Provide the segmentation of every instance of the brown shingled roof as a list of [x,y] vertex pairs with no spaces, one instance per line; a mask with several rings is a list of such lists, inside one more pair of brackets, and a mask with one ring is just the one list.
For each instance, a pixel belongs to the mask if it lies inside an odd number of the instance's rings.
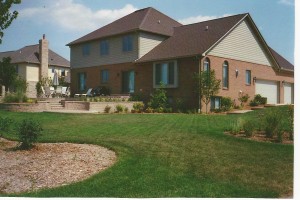
[[269,48],[273,56],[280,67],[281,69],[286,70],[294,71],[294,65],[293,65],[279,54],[274,50],[270,47]]
[[248,15],[246,14],[241,14],[232,16],[221,18],[193,24],[181,26],[174,28],[174,33],[171,37],[164,41],[148,53],[139,59],[137,62],[144,62],[158,60],[169,59],[196,55],[200,55],[206,51],[227,33],[231,29],[240,21]]
[[[0,59],[2,60],[3,57],[8,57],[12,58],[11,63],[21,63],[25,62],[34,63],[40,64],[39,55],[39,45],[37,44],[35,45],[26,46],[18,50],[14,51],[4,52],[0,52]],[[49,65],[60,66],[66,67],[70,67],[70,62],[53,51],[49,49]]]
[[138,10],[109,24],[94,31],[66,45],[69,46],[80,43],[97,39],[109,36],[116,35],[133,31],[138,30],[150,32],[163,35],[170,36],[173,34],[173,28],[181,25],[180,23],[160,12],[153,8],[149,7],[144,9]]

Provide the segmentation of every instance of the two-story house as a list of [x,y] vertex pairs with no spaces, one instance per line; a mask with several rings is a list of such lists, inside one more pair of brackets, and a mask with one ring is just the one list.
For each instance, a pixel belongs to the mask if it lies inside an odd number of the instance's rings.
[[65,77],[70,75],[70,62],[50,49],[49,48],[49,43],[44,34],[43,38],[39,40],[39,44],[27,46],[15,51],[0,52],[0,59],[7,57],[11,57],[11,63],[15,65],[18,75],[24,79],[28,83],[27,92],[27,96],[31,98],[36,98],[36,83],[43,77],[53,78],[55,70],[59,76],[65,76]]
[[241,93],[248,94],[253,98],[256,93],[268,98],[268,103],[293,103],[294,66],[268,46],[249,14],[241,14],[188,25],[183,25],[160,12],[152,8],[146,8],[134,12],[126,16],[92,32],[68,44],[71,50],[72,86],[72,92],[81,92],[91,87],[106,86],[111,89],[111,93],[122,94],[141,92],[147,97],[163,82],[170,101],[180,98],[189,108],[199,108],[199,94],[196,92],[194,74],[204,70],[215,70],[217,78],[222,80],[221,90],[218,95],[212,99],[211,108],[218,108],[220,104],[220,96],[230,97],[236,101]]

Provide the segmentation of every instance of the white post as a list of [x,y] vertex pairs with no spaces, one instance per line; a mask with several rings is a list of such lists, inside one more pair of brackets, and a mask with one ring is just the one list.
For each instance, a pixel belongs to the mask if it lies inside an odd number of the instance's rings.
[[4,97],[5,95],[5,86],[2,85],[2,91],[1,89],[2,93],[1,96]]

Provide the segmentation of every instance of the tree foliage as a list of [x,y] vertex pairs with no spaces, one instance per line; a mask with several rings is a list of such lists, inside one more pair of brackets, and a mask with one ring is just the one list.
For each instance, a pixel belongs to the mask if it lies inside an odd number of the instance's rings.
[[2,43],[2,39],[4,35],[4,33],[3,31],[9,27],[14,19],[16,19],[18,15],[18,12],[16,11],[10,12],[10,9],[13,4],[20,4],[21,2],[21,0],[0,0],[0,44]]
[[208,109],[207,107],[210,102],[212,97],[217,95],[220,89],[220,85],[221,81],[222,80],[216,79],[215,71],[213,70],[207,70],[209,71],[205,71],[200,74],[196,74],[196,78],[198,85],[198,92],[199,90],[201,100],[206,104],[206,114]]
[[4,57],[0,63],[0,85],[4,85],[6,88],[6,89],[14,83],[17,77],[17,73],[15,68],[14,65],[11,64],[11,58],[9,57]]

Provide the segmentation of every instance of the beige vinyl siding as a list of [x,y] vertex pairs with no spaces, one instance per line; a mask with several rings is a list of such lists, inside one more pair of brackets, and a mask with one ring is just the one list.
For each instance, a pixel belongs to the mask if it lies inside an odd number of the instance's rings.
[[52,79],[53,79],[54,75],[54,73],[52,73],[52,69],[54,68],[57,72],[60,77],[63,70],[65,70],[65,75],[69,74],[70,73],[70,69],[68,68],[54,66],[50,66],[48,69],[48,77]]
[[266,65],[271,66],[270,62],[263,49],[263,48],[258,39],[255,35],[247,21],[244,20],[230,33],[218,44],[207,54],[210,55],[238,60],[249,62]]
[[154,34],[142,32],[140,33],[139,34],[139,58],[140,58],[146,54],[159,44],[166,39],[166,38],[167,37]]
[[86,56],[82,56],[82,44],[80,45],[71,46],[71,67],[74,68],[79,68],[96,66],[121,63],[131,62],[135,61],[138,57],[138,37],[136,33],[132,33],[133,39],[133,51],[127,52],[123,52],[122,45],[122,39],[123,35],[115,37],[107,38],[104,40],[108,40],[109,44],[109,54],[107,55],[100,55],[100,40],[89,42],[90,46],[90,54]]
[[26,68],[27,64],[20,64],[22,63],[18,64],[18,74],[21,78],[26,80]]

